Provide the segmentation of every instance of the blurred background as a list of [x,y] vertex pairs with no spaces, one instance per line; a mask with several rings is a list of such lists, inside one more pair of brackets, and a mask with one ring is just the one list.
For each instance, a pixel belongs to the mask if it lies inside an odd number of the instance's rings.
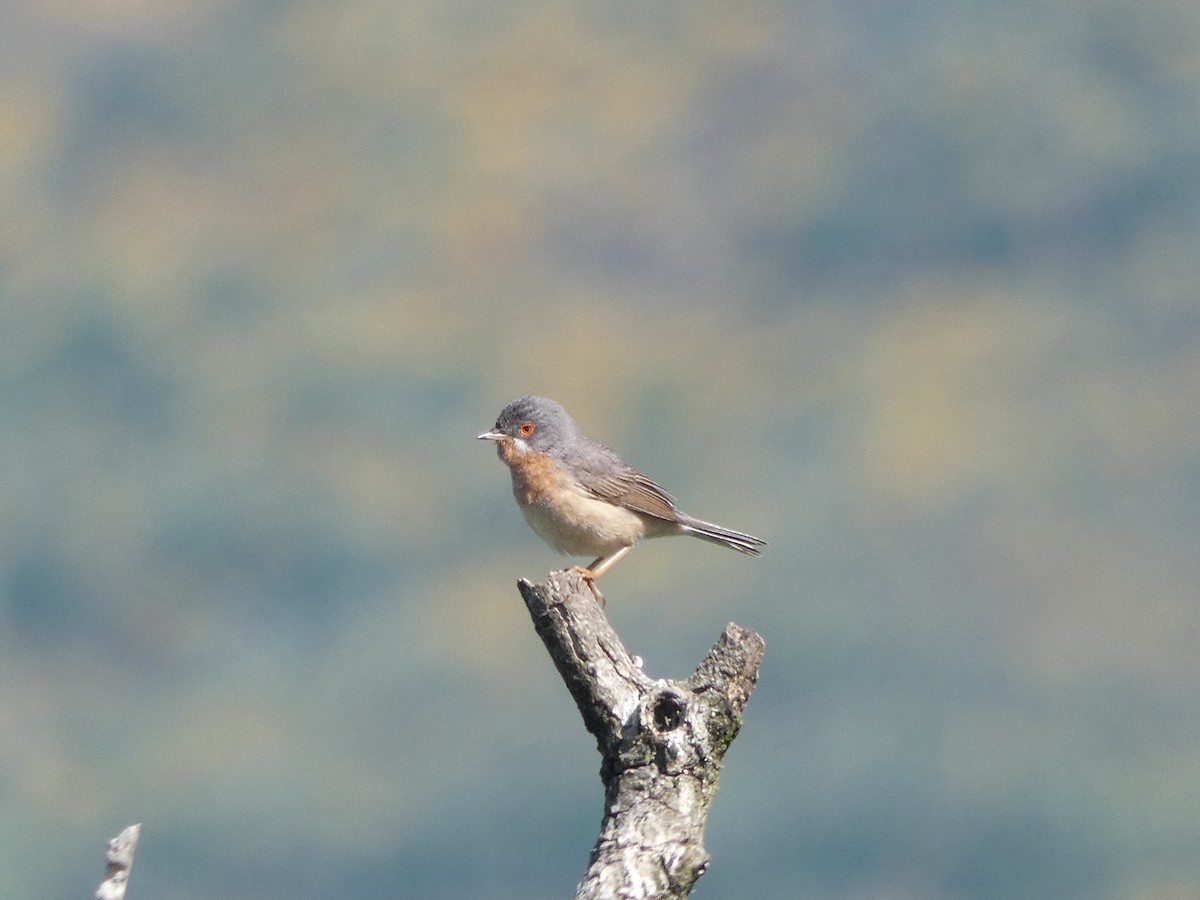
[[102,876],[104,842],[133,821],[145,823],[130,898],[564,898],[574,890],[601,820],[599,758],[530,624],[514,582],[567,565],[524,527],[493,449],[475,440],[514,395],[544,393],[673,492],[687,511],[770,540],[760,562],[689,540],[643,546],[604,579],[610,618],[653,676],[686,676],[730,619],[764,634],[768,656],[712,811],[700,898],[927,900],[1177,900],[1200,897],[1200,13],[1193,0],[624,2],[9,0],[0,34],[0,870],[11,898],[86,897]]

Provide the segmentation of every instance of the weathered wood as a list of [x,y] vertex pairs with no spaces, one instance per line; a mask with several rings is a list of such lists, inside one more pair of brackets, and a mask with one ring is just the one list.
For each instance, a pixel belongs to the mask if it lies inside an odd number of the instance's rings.
[[140,836],[141,824],[136,824],[126,828],[116,837],[109,841],[106,857],[106,877],[94,894],[95,900],[123,900],[134,856]]
[[757,632],[730,624],[687,680],[652,679],[641,670],[641,661],[628,653],[583,579],[569,570],[552,574],[543,585],[522,580],[518,585],[536,628],[596,742],[602,757],[601,777],[605,790],[605,819],[575,900],[678,900],[687,896],[709,862],[702,838],[724,755],[740,728],[743,709],[756,683],[765,645]]

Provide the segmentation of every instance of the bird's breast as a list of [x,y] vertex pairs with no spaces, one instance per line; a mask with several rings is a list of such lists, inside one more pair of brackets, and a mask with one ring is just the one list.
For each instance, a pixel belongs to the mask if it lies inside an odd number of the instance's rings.
[[520,506],[539,501],[555,489],[560,482],[562,474],[558,463],[547,454],[534,451],[517,445],[517,441],[505,441],[498,444],[498,455],[510,467],[514,495]]
[[632,544],[645,535],[646,525],[643,517],[628,509],[597,498],[580,486],[566,467],[546,454],[509,449],[502,456],[511,468],[514,496],[532,530],[547,543],[562,552],[573,555],[605,555]]

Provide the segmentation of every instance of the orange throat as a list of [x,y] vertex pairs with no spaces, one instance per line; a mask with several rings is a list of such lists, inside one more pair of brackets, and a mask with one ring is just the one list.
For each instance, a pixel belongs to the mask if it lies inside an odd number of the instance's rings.
[[498,443],[497,450],[500,457],[511,470],[513,481],[513,489],[519,501],[525,503],[533,503],[544,497],[552,491],[558,480],[556,470],[557,464],[549,455],[536,451],[519,449],[514,441],[510,439]]

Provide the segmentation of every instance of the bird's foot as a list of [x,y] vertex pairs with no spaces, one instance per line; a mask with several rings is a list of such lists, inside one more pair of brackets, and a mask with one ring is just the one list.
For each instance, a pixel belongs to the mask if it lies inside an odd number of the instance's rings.
[[582,566],[576,565],[571,567],[569,571],[579,574],[585,582],[602,608],[606,605],[603,595],[596,586],[596,574],[589,568]]

